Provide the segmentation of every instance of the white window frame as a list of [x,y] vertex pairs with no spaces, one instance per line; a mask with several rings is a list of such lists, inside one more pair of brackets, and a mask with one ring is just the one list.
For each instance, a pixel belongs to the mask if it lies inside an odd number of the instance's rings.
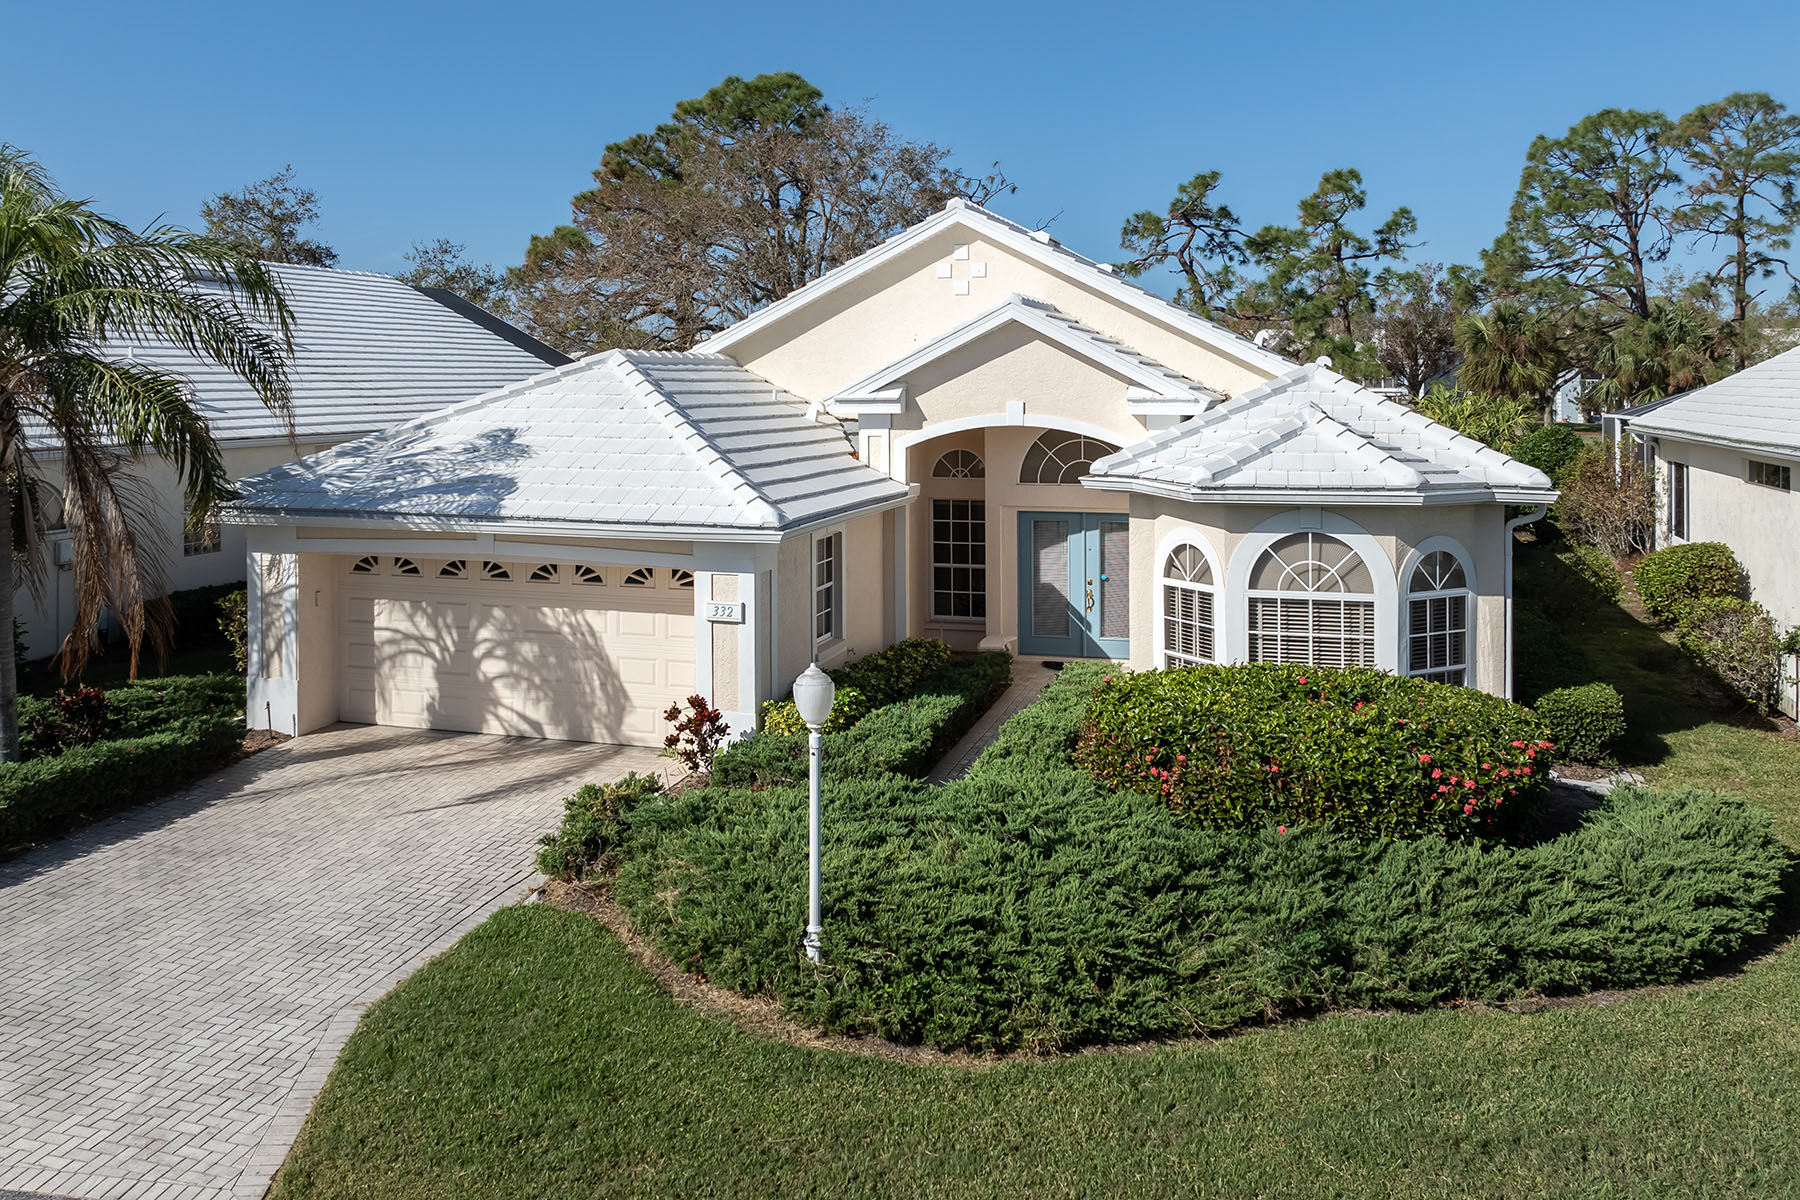
[[[812,602],[809,612],[815,650],[843,638],[844,598],[843,594],[844,568],[843,532],[841,527],[814,533],[811,543],[808,566],[809,592]],[[829,551],[832,568],[830,581],[823,583],[818,579],[822,548]],[[821,633],[819,627],[822,618],[828,622],[828,628]]]
[[[1792,491],[1792,467],[1788,464],[1759,459],[1747,459],[1746,478],[1751,485],[1778,491]],[[1758,478],[1759,471],[1766,474],[1775,473],[1777,482],[1772,482],[1765,478]]]
[[[1460,686],[1475,686],[1477,651],[1476,630],[1479,598],[1473,561],[1461,544],[1447,537],[1433,537],[1414,548],[1404,561],[1400,575],[1402,590],[1400,605],[1403,624],[1400,649],[1401,674],[1426,678],[1460,671],[1463,677]],[[1463,597],[1463,621],[1460,631],[1465,639],[1462,663],[1412,670],[1412,652],[1414,638],[1431,636],[1429,630],[1415,632],[1412,627],[1412,602],[1449,598]],[[1427,558],[1438,551],[1449,554],[1462,567],[1464,587],[1414,592],[1411,588],[1414,576]]]
[[1665,500],[1666,512],[1665,528],[1670,541],[1684,543],[1690,540],[1691,526],[1691,478],[1688,463],[1665,459],[1667,479]]
[[[987,551],[988,547],[986,505],[985,498],[933,497],[930,502],[931,511],[928,519],[932,522],[929,585],[931,618],[933,622],[985,624],[987,620],[986,610],[988,571]],[[942,542],[936,537],[937,505],[953,505],[958,503],[981,507],[982,514],[979,519],[983,532],[979,541],[971,539],[969,547],[982,546],[982,563],[939,562],[940,549],[954,548],[954,541]],[[982,596],[983,612],[979,615],[939,612],[936,573],[939,569],[960,569],[981,572],[982,585],[977,589],[971,580],[970,597]],[[971,507],[970,525],[976,521]],[[956,591],[954,587],[949,590],[953,598]]]
[[[1153,663],[1157,669],[1171,669],[1178,666],[1225,662],[1224,595],[1223,574],[1217,557],[1204,537],[1194,530],[1178,530],[1164,539],[1158,550],[1156,561],[1158,565],[1155,624],[1153,643]],[[1169,588],[1210,594],[1212,606],[1211,623],[1212,658],[1199,659],[1177,654],[1167,645],[1168,624],[1172,616],[1168,611]],[[1185,547],[1197,549],[1210,570],[1212,583],[1198,584],[1173,578],[1167,574],[1168,563],[1175,552]],[[1180,658],[1180,664],[1171,660]]]

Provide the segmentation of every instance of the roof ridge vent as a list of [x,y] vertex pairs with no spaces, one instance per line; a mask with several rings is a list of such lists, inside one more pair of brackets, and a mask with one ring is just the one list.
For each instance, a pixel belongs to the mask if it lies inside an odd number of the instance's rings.
[[1055,247],[1060,246],[1060,242],[1045,229],[1039,229],[1031,231],[1030,236],[1033,240],[1045,245]]

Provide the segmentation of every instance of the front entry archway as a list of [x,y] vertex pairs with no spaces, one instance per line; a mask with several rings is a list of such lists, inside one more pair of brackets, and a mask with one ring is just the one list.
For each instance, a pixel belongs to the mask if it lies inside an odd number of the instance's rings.
[[1124,514],[1064,512],[1020,512],[1018,532],[1019,570],[1019,648],[1021,653],[1065,657],[1128,658],[1130,621],[1129,518]]

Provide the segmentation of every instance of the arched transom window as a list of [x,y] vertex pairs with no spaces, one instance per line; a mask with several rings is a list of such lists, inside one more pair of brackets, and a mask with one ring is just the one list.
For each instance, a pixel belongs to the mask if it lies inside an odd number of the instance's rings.
[[1255,564],[1249,583],[1248,656],[1251,661],[1292,662],[1334,667],[1375,665],[1376,623],[1373,581],[1368,567],[1354,550],[1336,537],[1312,532],[1290,534],[1273,543]]
[[1083,476],[1089,473],[1093,461],[1115,452],[1118,448],[1094,438],[1050,430],[1039,437],[1027,451],[1022,461],[1020,482],[1026,484],[1078,484]]
[[1211,566],[1198,546],[1187,544],[1175,547],[1165,562],[1163,574],[1163,668],[1173,668],[1216,662],[1214,631],[1214,582]]
[[1408,622],[1407,673],[1436,682],[1465,685],[1470,667],[1469,611],[1471,595],[1465,570],[1456,555],[1441,549],[1425,555],[1414,569],[1408,583]]
[[973,452],[965,449],[953,449],[941,456],[933,467],[932,474],[933,478],[985,478],[985,466],[981,458]]

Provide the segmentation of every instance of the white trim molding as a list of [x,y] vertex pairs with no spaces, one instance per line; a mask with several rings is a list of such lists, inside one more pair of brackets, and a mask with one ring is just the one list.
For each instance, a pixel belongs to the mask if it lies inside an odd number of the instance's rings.
[[912,446],[943,436],[980,429],[1003,427],[1030,427],[1084,435],[1116,445],[1124,436],[1119,430],[1086,421],[1049,415],[1031,415],[1015,402],[1006,412],[988,413],[934,423],[920,429],[896,434],[892,446],[891,477],[900,482],[912,482],[906,477],[908,452]]

